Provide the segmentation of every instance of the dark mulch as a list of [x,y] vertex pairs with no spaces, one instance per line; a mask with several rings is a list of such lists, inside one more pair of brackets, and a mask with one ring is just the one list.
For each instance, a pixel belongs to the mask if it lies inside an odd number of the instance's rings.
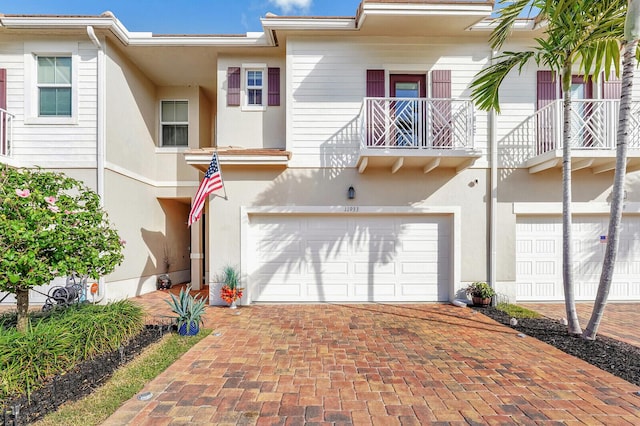
[[518,323],[515,327],[510,325],[510,317],[504,312],[491,307],[486,308],[474,307],[475,310],[493,319],[498,322],[513,328],[524,334],[545,342],[569,354],[579,358],[599,368],[615,375],[633,384],[640,386],[640,348],[605,336],[598,335],[596,340],[586,340],[578,336],[573,336],[567,333],[567,327],[559,322],[548,318],[528,319],[518,319]]
[[79,364],[66,374],[54,377],[41,388],[31,393],[30,399],[24,396],[8,401],[0,401],[0,425],[13,426],[24,425],[37,421],[49,413],[56,411],[59,406],[69,401],[76,401],[89,394],[106,382],[121,365],[131,360],[150,344],[157,341],[170,329],[166,326],[147,326],[140,334],[133,338],[118,350],[98,356],[92,359]]

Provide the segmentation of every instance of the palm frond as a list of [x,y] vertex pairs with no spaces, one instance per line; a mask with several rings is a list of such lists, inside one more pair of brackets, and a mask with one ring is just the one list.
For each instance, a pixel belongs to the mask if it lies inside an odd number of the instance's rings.
[[498,3],[505,6],[499,10],[498,25],[492,32],[489,39],[489,44],[494,49],[500,49],[510,34],[517,19],[521,16],[523,12],[529,8],[532,12],[535,8],[539,8],[542,11],[546,10],[545,1],[541,0],[500,0]]
[[480,110],[488,110],[495,109],[498,113],[500,112],[499,97],[499,88],[505,78],[510,71],[517,67],[519,72],[536,53],[528,51],[526,52],[506,52],[495,59],[499,62],[497,62],[479,72],[475,77],[471,85],[472,91],[472,99]]

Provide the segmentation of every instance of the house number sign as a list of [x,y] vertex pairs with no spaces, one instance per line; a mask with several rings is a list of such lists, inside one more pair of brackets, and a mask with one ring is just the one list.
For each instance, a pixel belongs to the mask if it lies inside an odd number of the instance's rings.
[[357,213],[359,210],[359,206],[345,206],[344,208],[344,212],[351,213]]

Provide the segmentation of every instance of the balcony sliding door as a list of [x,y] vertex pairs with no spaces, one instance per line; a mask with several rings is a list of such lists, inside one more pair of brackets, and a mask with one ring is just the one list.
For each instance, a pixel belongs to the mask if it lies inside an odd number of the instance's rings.
[[425,142],[426,111],[424,109],[425,103],[418,99],[426,97],[426,75],[402,74],[392,74],[390,77],[390,97],[398,99],[391,102],[390,111],[393,123],[395,123],[393,137],[394,141],[393,145],[400,147],[417,147],[422,146]]

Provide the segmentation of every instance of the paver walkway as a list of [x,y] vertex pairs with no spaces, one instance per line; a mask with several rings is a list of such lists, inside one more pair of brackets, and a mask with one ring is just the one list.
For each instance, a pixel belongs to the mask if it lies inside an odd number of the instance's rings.
[[[640,310],[640,303],[610,303],[606,306],[604,315],[598,330],[598,335],[605,335],[624,342],[640,347]],[[538,312],[547,317],[554,319],[566,318],[566,312],[564,303],[517,303],[519,305]],[[576,303],[576,308],[581,326],[584,330],[587,326],[593,309],[593,303],[588,303]]]
[[[207,308],[206,325],[216,330],[144,388],[154,395],[148,402],[132,398],[106,421],[105,425],[237,425],[353,424],[358,425],[481,424],[640,424],[640,397],[635,394],[637,387],[532,338],[518,336],[516,332],[466,308],[434,304],[399,305],[371,304],[347,305],[322,304],[318,305],[253,305],[235,310],[211,307]],[[166,293],[156,292],[136,299],[148,307],[151,315],[160,315],[167,305],[162,300]]]

